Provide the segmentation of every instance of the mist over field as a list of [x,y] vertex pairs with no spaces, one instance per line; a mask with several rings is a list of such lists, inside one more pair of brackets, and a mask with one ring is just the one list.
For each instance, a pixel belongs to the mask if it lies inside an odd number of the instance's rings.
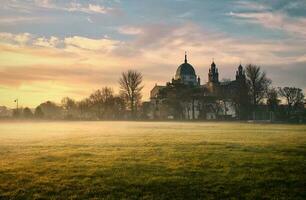
[[257,124],[213,122],[209,123],[145,122],[0,122],[0,199],[120,199],[124,198],[133,199],[209,199],[213,198],[222,199],[234,198],[251,199],[265,198],[270,199],[305,199],[306,169],[306,125]]
[[306,11],[306,0],[126,0],[0,0],[0,200],[65,199],[116,199],[173,199],[177,200],[210,199],[224,200],[243,199],[306,200]]

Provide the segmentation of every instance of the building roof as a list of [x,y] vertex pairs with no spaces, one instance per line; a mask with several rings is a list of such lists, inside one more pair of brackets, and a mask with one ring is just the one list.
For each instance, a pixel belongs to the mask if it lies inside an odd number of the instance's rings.
[[181,77],[183,75],[189,75],[196,76],[195,71],[192,65],[187,62],[187,56],[185,53],[185,62],[180,65],[177,69],[176,74],[175,76],[177,77]]
[[193,67],[193,66],[188,63],[185,63],[181,64],[178,68],[176,72],[176,76],[189,75],[194,75],[195,77],[195,71]]
[[150,92],[150,98],[154,98],[157,96],[155,95],[159,95],[158,94],[161,89],[167,87],[165,86],[160,86],[156,84]]

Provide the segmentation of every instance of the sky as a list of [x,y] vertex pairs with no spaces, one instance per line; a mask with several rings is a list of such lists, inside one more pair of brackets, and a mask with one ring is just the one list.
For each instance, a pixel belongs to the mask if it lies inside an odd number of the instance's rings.
[[306,91],[306,0],[274,0],[266,1],[226,0],[85,0],[1,0],[0,15],[0,104],[9,107],[15,107],[14,99],[18,98],[21,106],[35,107],[45,101],[50,100],[59,103],[62,98],[68,96],[78,100],[85,98],[92,92],[105,86],[110,86],[117,92],[119,88],[118,81],[122,72],[131,69],[140,71],[144,77],[143,99],[148,100],[149,92],[155,84],[164,85],[172,79],[178,66],[184,61],[184,52],[187,51],[189,63],[193,65],[202,83],[206,83],[208,70],[213,58],[219,70],[220,78],[234,79],[236,69],[240,63],[244,66],[250,63],[261,66],[276,87],[285,86],[292,86],[299,87]]

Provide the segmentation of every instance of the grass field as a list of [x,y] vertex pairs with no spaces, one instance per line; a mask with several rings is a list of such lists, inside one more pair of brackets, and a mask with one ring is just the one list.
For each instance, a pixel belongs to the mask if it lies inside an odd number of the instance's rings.
[[262,124],[228,123],[128,122],[0,122],[0,199],[140,199],[262,199],[306,199],[306,125],[280,125]]

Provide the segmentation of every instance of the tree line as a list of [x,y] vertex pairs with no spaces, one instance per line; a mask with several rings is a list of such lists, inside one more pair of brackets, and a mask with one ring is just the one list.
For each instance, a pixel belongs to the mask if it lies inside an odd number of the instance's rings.
[[110,87],[106,86],[95,91],[86,98],[79,101],[77,101],[69,97],[64,97],[59,104],[51,101],[47,101],[36,107],[34,111],[27,107],[14,110],[13,115],[15,117],[45,119],[76,119],[99,120],[112,120],[133,119],[137,118],[142,96],[141,92],[143,88],[142,81],[143,83],[143,77],[140,72],[133,70],[129,70],[122,73],[118,83],[120,87],[119,93],[115,94],[114,90]]
[[278,120],[288,121],[289,119],[296,120],[301,119],[305,120],[306,116],[304,104],[305,102],[304,95],[302,89],[294,87],[284,86],[286,87],[274,87],[271,80],[267,76],[265,72],[261,70],[261,67],[253,64],[248,64],[245,69],[246,81],[246,85],[241,85],[237,92],[231,96],[238,112],[239,117],[243,119],[246,118],[253,118],[249,116],[257,112],[264,111],[268,111],[272,112]]

